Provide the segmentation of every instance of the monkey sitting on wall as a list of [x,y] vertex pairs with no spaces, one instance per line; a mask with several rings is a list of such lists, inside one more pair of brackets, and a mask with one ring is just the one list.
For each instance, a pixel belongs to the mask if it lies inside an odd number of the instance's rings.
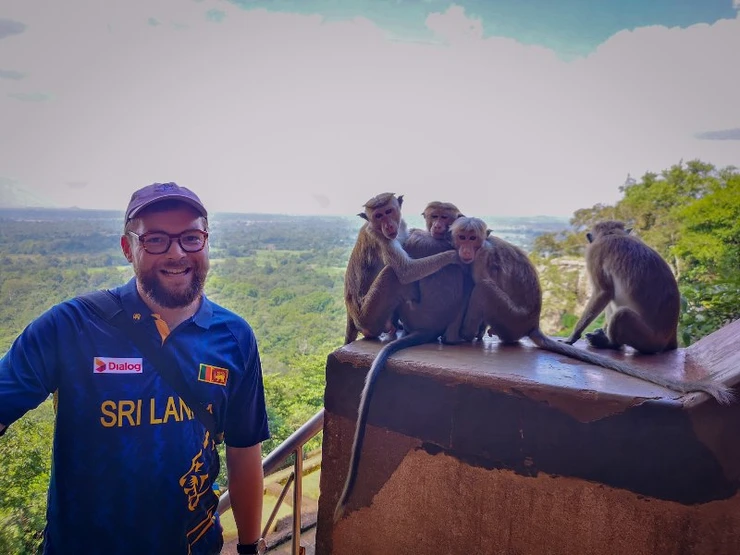
[[[366,377],[358,408],[358,417],[345,485],[335,511],[335,521],[342,517],[356,481],[371,399],[377,378],[391,355],[403,349],[431,342],[448,333],[457,334],[467,298],[464,267],[454,264],[443,268],[439,271],[418,281],[419,292],[417,301],[398,303],[397,311],[407,335],[389,342],[377,354]],[[424,211],[426,225],[429,231],[414,229],[405,244],[412,257],[424,260],[441,253],[456,252],[449,242],[447,228],[460,211],[452,204],[432,202]],[[390,268],[386,267],[380,274],[390,273]]]
[[578,340],[585,329],[600,313],[606,309],[606,322],[604,328],[585,335],[592,347],[618,349],[627,344],[642,353],[651,354],[678,348],[677,331],[680,309],[680,294],[676,280],[668,265],[658,253],[635,236],[630,235],[631,229],[626,229],[622,221],[606,221],[596,224],[591,232],[586,234],[589,244],[586,250],[587,271],[593,288],[592,294],[583,313],[566,342],[571,344]]
[[[407,293],[404,298],[428,300],[418,312],[421,322],[417,322],[417,303],[409,302],[404,308],[405,316],[411,329],[417,329],[424,326],[424,321],[432,318],[451,321],[441,338],[443,343],[453,344],[462,342],[459,332],[467,300],[472,284],[468,275],[461,266],[450,265],[436,273],[413,284],[416,289],[413,293]],[[449,202],[431,201],[422,212],[426,229],[411,229],[408,239],[404,243],[404,248],[412,258],[420,258],[454,249],[450,238],[449,229],[452,222],[463,215],[455,205]],[[446,302],[440,302],[436,305],[432,302],[434,298],[444,294],[445,286],[450,283],[457,283],[461,277],[464,281],[464,289],[465,299],[455,307]],[[456,310],[456,318],[450,319],[449,310]]]
[[355,340],[360,331],[365,337],[374,338],[387,331],[395,331],[392,320],[393,314],[400,303],[409,300],[404,296],[409,290],[399,286],[415,282],[436,272],[445,266],[458,262],[457,253],[453,250],[418,259],[412,259],[402,246],[408,237],[407,226],[401,215],[402,195],[397,198],[393,193],[383,193],[372,198],[364,204],[365,211],[358,215],[367,221],[359,231],[357,240],[350,256],[346,270],[344,295],[347,312],[347,323],[345,335],[345,345]]
[[603,356],[592,353],[552,339],[543,334],[539,326],[542,297],[538,276],[534,266],[522,250],[499,238],[490,236],[486,225],[481,219],[461,217],[454,221],[450,229],[454,244],[462,261],[471,264],[474,287],[471,293],[461,332],[463,338],[472,339],[483,325],[488,325],[493,333],[504,343],[513,343],[525,336],[529,337],[538,347],[639,378],[678,392],[702,391],[714,397],[718,402],[725,404],[732,401],[733,396],[725,385],[711,381],[683,382],[668,379]]

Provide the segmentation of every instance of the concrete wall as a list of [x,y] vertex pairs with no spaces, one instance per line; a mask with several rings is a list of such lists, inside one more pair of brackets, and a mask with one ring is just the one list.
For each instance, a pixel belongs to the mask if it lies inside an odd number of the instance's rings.
[[[381,344],[361,339],[330,354],[327,365],[326,409],[316,554],[460,554],[739,554],[740,546],[740,403],[724,408],[702,393],[680,395],[643,381],[542,351],[528,343],[512,347],[487,339],[481,344],[456,346],[424,345],[394,355],[380,379],[373,400],[357,485],[344,518],[335,524],[332,517],[346,474],[359,398],[365,374]],[[738,382],[740,322],[735,322],[687,349],[651,357],[625,352],[611,355],[674,378],[695,380],[709,375],[730,385]]]

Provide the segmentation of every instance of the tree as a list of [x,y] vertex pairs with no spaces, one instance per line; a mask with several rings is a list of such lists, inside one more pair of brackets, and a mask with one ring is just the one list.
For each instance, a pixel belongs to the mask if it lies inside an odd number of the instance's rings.
[[721,172],[719,179],[711,182],[711,191],[707,194],[676,212],[681,224],[681,235],[673,251],[684,261],[685,269],[679,281],[686,305],[682,320],[682,339],[684,343],[689,343],[740,317],[740,174],[734,168]]
[[694,159],[685,164],[681,161],[659,175],[648,171],[640,181],[619,187],[625,197],[617,203],[616,210],[622,220],[633,226],[643,240],[655,248],[672,267],[676,276],[681,274],[681,260],[671,251],[680,236],[680,210],[706,194],[717,184],[718,174],[714,166]]
[[0,475],[0,553],[36,553],[41,543],[41,532],[45,526],[46,495],[50,471],[51,444],[53,432],[53,410],[51,401],[47,401],[11,426],[0,442],[0,459],[3,463],[3,470]]

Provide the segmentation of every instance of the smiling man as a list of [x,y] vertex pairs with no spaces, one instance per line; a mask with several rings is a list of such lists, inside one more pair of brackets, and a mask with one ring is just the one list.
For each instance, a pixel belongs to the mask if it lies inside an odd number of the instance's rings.
[[[24,330],[0,362],[0,432],[55,392],[57,407],[52,467],[43,550],[44,554],[138,553],[219,554],[223,541],[213,484],[220,470],[216,444],[225,441],[230,499],[238,531],[240,553],[260,553],[264,546],[260,533],[263,486],[260,443],[269,437],[259,354],[255,336],[245,320],[208,300],[202,291],[208,271],[208,213],[196,194],[174,183],[155,183],[134,192],[127,208],[121,246],[126,259],[132,264],[135,276],[130,282],[108,293],[127,324],[145,344],[143,350],[155,349],[178,379],[166,378],[122,327],[79,297],[52,307]],[[215,422],[209,422],[191,408],[193,403],[202,404]]]

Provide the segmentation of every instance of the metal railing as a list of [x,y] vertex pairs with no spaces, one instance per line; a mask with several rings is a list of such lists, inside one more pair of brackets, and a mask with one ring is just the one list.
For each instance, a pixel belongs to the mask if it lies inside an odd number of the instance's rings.
[[[273,522],[290,486],[293,485],[293,507],[292,514],[293,520],[292,543],[292,555],[300,555],[301,551],[300,539],[301,529],[301,510],[303,459],[303,446],[323,429],[324,411],[323,408],[305,423],[274,450],[265,457],[262,463],[264,476],[266,477],[280,470],[280,466],[290,455],[295,454],[294,468],[284,487],[268,520],[262,533],[262,537],[265,537]],[[220,515],[231,508],[231,504],[228,489],[219,498],[218,511]]]

